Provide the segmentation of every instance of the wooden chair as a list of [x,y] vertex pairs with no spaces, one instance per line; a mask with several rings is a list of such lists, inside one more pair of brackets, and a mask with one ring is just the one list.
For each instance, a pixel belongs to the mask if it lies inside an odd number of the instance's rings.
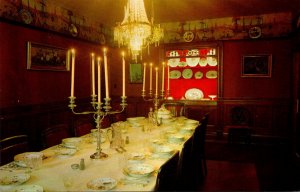
[[173,154],[171,158],[162,165],[158,171],[155,188],[155,191],[175,191],[177,190],[176,186],[177,180],[177,170],[179,159],[179,151],[177,151],[177,152]]
[[164,107],[170,111],[173,115],[175,117],[184,116],[185,114],[185,104],[180,102],[167,102],[163,103]]
[[8,163],[14,160],[14,156],[21,153],[25,152],[29,150],[28,136],[26,135],[18,135],[10,137],[4,139],[0,141],[0,165],[3,165]]
[[62,139],[66,138],[71,137],[69,126],[66,124],[57,124],[59,125],[55,125],[48,128],[42,132],[43,146],[43,148],[48,148],[52,146],[60,144],[62,141]]
[[242,106],[234,106],[230,111],[230,125],[225,127],[229,128],[228,129],[228,142],[232,144],[235,143],[240,143],[249,144],[251,143],[252,125],[252,117],[250,111],[246,108]]
[[177,186],[178,190],[189,191],[194,190],[196,189],[195,174],[195,170],[193,166],[192,147],[193,143],[193,139],[191,136],[183,145],[180,155],[179,159],[178,168],[178,179]]

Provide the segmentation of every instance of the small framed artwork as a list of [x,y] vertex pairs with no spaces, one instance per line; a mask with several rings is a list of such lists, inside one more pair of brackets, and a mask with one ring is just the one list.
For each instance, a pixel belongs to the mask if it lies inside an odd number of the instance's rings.
[[244,77],[271,77],[272,69],[272,55],[270,54],[262,54],[258,55],[244,55],[242,58],[242,64],[241,68],[242,68],[241,76]]
[[143,82],[142,69],[142,64],[136,63],[132,64],[130,64],[130,83],[141,83]]
[[53,46],[36,43],[31,42],[27,42],[27,69],[36,70],[41,70],[62,71],[69,71],[69,61],[68,54],[69,56],[67,49]]

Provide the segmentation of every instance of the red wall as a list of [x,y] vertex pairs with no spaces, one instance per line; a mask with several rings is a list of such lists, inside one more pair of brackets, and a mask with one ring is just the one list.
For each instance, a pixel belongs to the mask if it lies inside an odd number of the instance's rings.
[[[226,41],[223,45],[223,57],[224,87],[224,98],[239,98],[243,99],[248,98],[263,98],[288,99],[291,97],[292,81],[292,67],[291,40],[273,40],[236,41]],[[247,54],[272,54],[272,74],[271,78],[255,77],[241,77],[241,66],[242,56]]]

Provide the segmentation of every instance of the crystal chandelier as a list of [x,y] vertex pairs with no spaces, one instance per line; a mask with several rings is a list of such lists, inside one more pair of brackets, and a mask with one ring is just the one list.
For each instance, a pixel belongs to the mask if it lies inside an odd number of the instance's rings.
[[149,45],[154,44],[157,46],[159,45],[159,41],[163,38],[163,29],[160,28],[160,25],[153,25],[153,15],[150,23],[145,10],[144,0],[128,0],[127,5],[125,8],[125,15],[123,21],[117,25],[114,29],[114,40],[118,42],[119,47],[125,45],[127,45],[132,55],[133,59],[137,60],[137,57],[141,52],[143,48],[149,47]]

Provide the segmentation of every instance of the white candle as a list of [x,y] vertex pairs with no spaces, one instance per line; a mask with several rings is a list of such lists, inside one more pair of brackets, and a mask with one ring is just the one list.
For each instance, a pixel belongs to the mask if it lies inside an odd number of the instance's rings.
[[71,66],[72,64],[71,68],[72,66],[71,71],[71,97],[74,97],[74,83],[75,67],[75,50],[73,49],[71,49]]
[[145,83],[146,77],[146,63],[144,63],[144,67],[143,78],[143,92],[145,92],[145,85],[146,81]]
[[152,63],[150,63],[150,93],[152,90]]
[[94,57],[94,53],[92,53],[91,56],[91,61],[92,75],[92,95],[95,95],[95,70]]
[[169,63],[167,66],[168,79],[167,88],[168,92],[170,89],[170,74]]
[[98,72],[97,73],[98,76],[97,80],[98,86],[98,103],[101,103],[101,65],[100,61],[101,59],[99,56],[97,59]]
[[157,97],[158,95],[158,67],[155,67],[156,78],[155,83],[156,81],[156,88],[155,93]]
[[164,80],[165,66],[165,62],[163,62],[162,65],[162,86],[161,89],[163,93],[164,90]]
[[124,52],[122,52],[122,75],[123,79],[122,80],[123,85],[122,88],[123,86],[122,92],[122,96],[125,97],[125,60],[124,56],[125,56]]
[[107,61],[106,48],[103,49],[104,57],[104,68],[105,72],[104,70],[105,74],[105,84],[106,98],[109,98],[109,94],[108,79],[108,70]]

